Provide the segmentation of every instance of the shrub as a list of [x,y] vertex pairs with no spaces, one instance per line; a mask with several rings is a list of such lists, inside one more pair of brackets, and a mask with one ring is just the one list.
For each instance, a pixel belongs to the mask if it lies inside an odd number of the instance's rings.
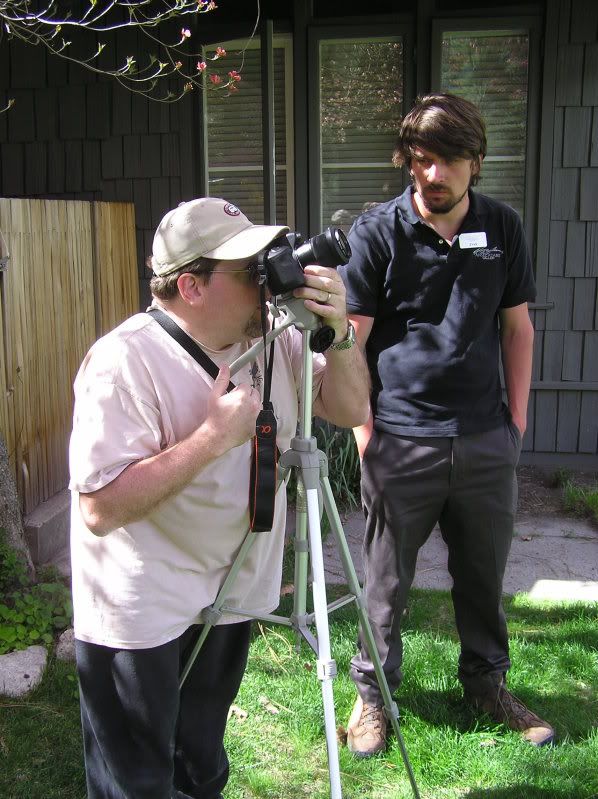
[[28,579],[26,569],[22,559],[7,542],[5,532],[0,527],[0,655],[11,651],[24,649],[33,644],[50,644],[57,633],[69,626],[72,620],[72,604],[69,590],[58,578],[55,572],[47,569],[40,582],[33,584]]
[[315,434],[318,446],[327,456],[328,464],[328,477],[337,506],[342,510],[350,510],[359,507],[361,501],[360,486],[360,461],[355,440],[351,430],[340,428],[335,428],[327,423],[316,428]]
[[568,480],[563,489],[563,499],[566,510],[581,516],[588,516],[598,523],[598,486],[594,488],[579,486],[572,481]]

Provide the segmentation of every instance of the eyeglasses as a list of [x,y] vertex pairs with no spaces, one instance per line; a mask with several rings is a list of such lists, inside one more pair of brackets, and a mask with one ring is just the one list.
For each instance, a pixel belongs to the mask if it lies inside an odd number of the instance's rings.
[[215,269],[211,270],[210,274],[232,274],[230,275],[239,274],[246,275],[247,279],[247,282],[254,282],[259,283],[261,277],[259,268],[259,264],[257,262],[249,264],[246,268],[241,269],[221,270]]

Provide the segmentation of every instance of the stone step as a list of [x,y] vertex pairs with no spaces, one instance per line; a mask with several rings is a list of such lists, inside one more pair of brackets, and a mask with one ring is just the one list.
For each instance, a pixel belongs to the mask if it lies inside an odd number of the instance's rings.
[[39,505],[33,512],[25,517],[24,522],[25,536],[35,565],[40,566],[60,561],[68,551],[70,536],[70,492],[65,489]]

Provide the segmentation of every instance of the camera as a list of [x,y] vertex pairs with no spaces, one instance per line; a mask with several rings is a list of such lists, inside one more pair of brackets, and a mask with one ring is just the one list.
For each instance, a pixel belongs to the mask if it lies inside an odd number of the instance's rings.
[[336,227],[329,227],[323,232],[304,242],[300,233],[291,232],[273,242],[260,259],[260,271],[264,277],[272,295],[284,295],[305,284],[304,269],[308,264],[315,264],[327,267],[334,267],[347,263],[351,256],[350,246],[343,231]]

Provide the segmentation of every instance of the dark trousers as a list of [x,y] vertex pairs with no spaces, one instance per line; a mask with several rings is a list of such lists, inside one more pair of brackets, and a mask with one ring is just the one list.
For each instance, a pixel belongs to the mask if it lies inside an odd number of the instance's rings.
[[[400,685],[402,655],[401,622],[415,571],[418,552],[438,522],[448,549],[448,569],[453,580],[452,597],[456,623],[461,645],[458,676],[463,684],[474,685],[478,676],[491,672],[506,673],[510,665],[506,622],[502,606],[502,583],[512,538],[517,492],[515,470],[521,447],[521,435],[511,422],[484,433],[448,438],[424,438],[393,435],[376,431],[367,447],[362,464],[362,487],[366,524],[364,547],[365,582],[364,589],[370,623],[391,692]],[[379,705],[381,698],[372,663],[360,637],[359,652],[352,662],[351,674],[363,701]]]
[[223,742],[228,710],[236,695],[245,669],[250,637],[250,621],[214,627],[209,633],[180,692],[179,677],[201,629],[196,624],[177,639],[158,647],[133,650],[117,649],[76,641],[88,799],[217,799],[228,778],[229,765]]

